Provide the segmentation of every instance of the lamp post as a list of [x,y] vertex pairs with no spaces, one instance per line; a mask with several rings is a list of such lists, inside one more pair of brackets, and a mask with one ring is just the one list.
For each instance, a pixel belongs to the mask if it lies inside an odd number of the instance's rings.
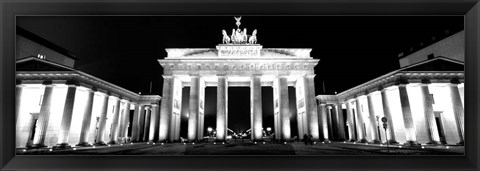
[[389,146],[387,134],[387,130],[386,132],[388,126],[387,125],[387,118],[386,117],[382,117],[381,120],[383,123],[383,127],[385,131],[386,140],[387,146],[387,151],[389,154]]
[[212,137],[212,131],[213,131],[212,127],[208,127],[207,130],[209,134],[209,137]]
[[266,129],[267,131],[267,135],[270,135],[271,133],[271,129],[272,131],[271,127],[267,127]]

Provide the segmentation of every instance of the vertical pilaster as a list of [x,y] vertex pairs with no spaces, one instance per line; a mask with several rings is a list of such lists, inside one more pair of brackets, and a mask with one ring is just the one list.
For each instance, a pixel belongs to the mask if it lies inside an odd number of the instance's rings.
[[37,122],[37,126],[35,131],[36,133],[34,137],[33,144],[30,148],[38,148],[45,147],[44,143],[45,139],[45,137],[48,125],[51,111],[51,102],[52,98],[53,86],[50,82],[44,82],[45,89],[44,92],[39,116]]
[[285,76],[278,76],[274,81],[274,102],[276,106],[274,106],[274,111],[279,113],[275,116],[276,128],[277,138],[283,140],[289,140],[291,137],[290,118],[289,101],[288,92],[287,77]]
[[378,134],[376,118],[373,102],[372,98],[372,94],[369,94],[367,95],[368,111],[367,111],[369,114],[370,130],[372,135],[372,143],[377,144],[381,143],[379,139],[379,134]]
[[138,142],[139,140],[139,132],[140,128],[139,121],[140,116],[139,118],[141,108],[139,104],[137,103],[135,103],[133,120],[132,121],[131,126],[132,124],[132,141],[134,142]]
[[347,122],[349,137],[349,141],[356,141],[357,137],[356,139],[355,127],[352,108],[351,102],[347,100],[346,102],[347,110]]
[[324,103],[320,103],[320,118],[321,122],[320,122],[323,138],[324,141],[329,141],[329,131],[327,115],[328,114],[327,109],[328,111],[326,104]]
[[80,135],[79,142],[77,145],[78,146],[90,146],[90,144],[88,142],[88,138],[91,122],[91,118],[93,111],[94,92],[92,90],[88,89],[86,90],[87,92],[86,105],[85,105],[83,118]]
[[158,141],[158,119],[159,115],[158,110],[158,104],[152,104],[151,112],[150,117],[151,115],[150,123],[149,138],[149,142],[154,142]]
[[345,134],[345,125],[343,113],[342,106],[340,103],[338,103],[335,105],[337,112],[337,137],[339,141],[344,141],[346,139]]
[[430,81],[428,80],[422,80],[422,84],[420,86],[422,92],[421,95],[423,102],[424,109],[425,121],[427,128],[428,136],[428,140],[427,144],[441,144],[438,131],[433,109],[433,100],[431,95],[429,91],[429,87]]
[[76,85],[75,85],[71,83],[67,83],[68,87],[67,92],[65,103],[62,117],[60,130],[58,138],[58,142],[55,148],[69,148],[70,146],[68,143],[69,134],[71,123],[73,111],[73,106],[74,108],[76,89],[77,89]]
[[216,128],[216,133],[217,141],[224,141],[226,140],[227,132],[227,112],[226,114],[227,109],[226,98],[227,98],[228,88],[227,84],[228,84],[227,80],[225,76],[226,75],[217,75],[218,82],[217,91],[217,107]]
[[259,75],[252,75],[251,79],[250,90],[251,104],[250,102],[251,112],[251,132],[251,139],[254,141],[261,141],[263,136],[262,123],[262,106],[261,85],[261,76]]
[[21,104],[21,99],[24,86],[25,85],[21,85],[23,84],[17,82],[16,87],[15,98],[16,96],[15,101],[15,124],[18,118],[19,113]]
[[398,144],[398,143],[395,138],[395,134],[394,130],[393,121],[391,114],[389,103],[389,100],[387,94],[388,89],[381,89],[382,107],[383,107],[384,115],[387,119],[387,126],[388,138],[387,136],[388,143],[393,144]]
[[360,97],[358,97],[355,99],[356,107],[356,127],[358,134],[358,141],[363,143],[366,142],[367,142],[365,135],[366,135],[365,132],[364,122],[363,118],[362,109],[360,101]]
[[317,105],[315,99],[315,92],[314,79],[315,75],[307,75],[306,78],[306,82],[305,87],[307,91],[305,93],[305,103],[306,111],[308,119],[309,135],[310,135],[315,139],[319,139],[318,115],[317,110]]
[[139,125],[138,130],[139,134],[138,134],[139,136],[138,141],[143,141],[144,139],[145,133],[144,135],[145,131],[145,122],[146,106],[142,105],[140,105],[140,108],[138,120],[137,123],[138,121],[138,127]]
[[[164,75],[163,78],[164,78],[162,95],[162,99],[160,103],[160,110],[159,131],[159,141],[166,141],[169,137],[169,130],[171,123],[171,118],[173,107],[173,85],[174,87],[173,77]],[[173,136],[170,140],[174,140]]]
[[458,85],[460,82],[457,80],[452,80],[452,83],[448,85],[450,90],[451,102],[452,102],[453,110],[455,117],[456,124],[460,141],[458,144],[463,145],[464,143],[464,109],[461,101],[461,97],[459,92]]
[[195,141],[197,138],[198,125],[199,105],[199,99],[200,83],[200,79],[198,75],[191,75],[190,78],[191,78],[190,87],[189,112],[190,111],[189,115],[188,126],[188,141]]
[[333,132],[333,126],[332,122],[333,118],[332,117],[333,115],[332,110],[333,110],[331,105],[327,105],[326,107],[327,113],[326,111],[326,116],[327,126],[329,131],[328,132],[328,137],[333,140],[334,139]]
[[110,137],[109,144],[116,144],[117,142],[118,134],[119,130],[118,129],[119,121],[120,99],[116,97],[113,99],[115,99],[114,114],[113,112],[112,126],[110,132]]
[[123,141],[127,136],[127,131],[129,122],[130,112],[130,102],[127,100],[126,100],[121,101],[125,104],[124,106],[123,113],[121,115],[120,122],[119,137],[121,137]]
[[109,95],[107,94],[102,94],[103,98],[102,104],[100,108],[101,108],[101,113],[99,119],[98,131],[96,135],[96,142],[93,144],[99,146],[106,145],[106,143],[104,141],[104,136],[106,123],[107,117],[107,112],[109,99]]
[[151,126],[150,123],[151,125],[151,109],[150,111],[151,107],[149,106],[148,105],[145,109],[145,117],[144,134],[143,141],[149,141],[150,130]]
[[406,136],[407,140],[406,145],[416,145],[420,144],[416,141],[416,135],[414,123],[410,105],[409,101],[408,92],[407,94],[406,84],[399,84],[398,87],[400,95],[400,99],[402,110],[404,122]]

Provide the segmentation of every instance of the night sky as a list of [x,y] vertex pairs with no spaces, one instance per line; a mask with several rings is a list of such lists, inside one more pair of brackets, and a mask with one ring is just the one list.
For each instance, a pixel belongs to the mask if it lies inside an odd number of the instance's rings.
[[[247,28],[249,34],[256,28],[258,41],[265,48],[312,48],[311,57],[321,60],[315,68],[315,95],[338,93],[399,68],[398,54],[402,52],[406,55],[434,42],[464,29],[464,16],[294,16],[242,16],[241,28]],[[166,57],[165,48],[212,48],[221,43],[222,35],[221,30],[225,29],[230,35],[231,29],[236,28],[234,16],[40,16],[17,16],[17,25],[54,43],[76,54],[79,59],[75,68],[137,93],[161,95],[163,79],[161,76],[163,71],[157,60]],[[250,121],[249,87],[239,88],[229,88],[229,128],[239,131],[248,130]],[[215,127],[216,102],[216,88],[206,88],[205,130],[208,126]],[[264,127],[273,127],[272,87],[262,87],[263,103]],[[188,96],[189,88],[184,88],[183,115],[188,111]],[[291,114],[295,113],[294,89],[289,87]],[[296,134],[296,118],[292,116],[292,134]],[[186,117],[182,122],[182,136],[185,137]],[[153,85],[150,93],[150,81]]]

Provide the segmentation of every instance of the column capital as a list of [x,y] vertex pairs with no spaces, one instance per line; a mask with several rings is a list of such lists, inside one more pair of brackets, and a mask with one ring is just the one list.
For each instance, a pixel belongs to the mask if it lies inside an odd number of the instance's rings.
[[171,75],[163,75],[161,76],[165,79],[170,79],[174,77]]
[[22,85],[22,80],[16,79],[16,85]]
[[395,85],[398,85],[396,86],[400,85],[404,85],[409,84],[409,82],[407,78],[401,77],[395,80]]
[[121,100],[120,98],[120,101],[125,103],[129,103],[130,101],[127,99],[122,98]]
[[117,100],[121,100],[119,99],[121,98],[114,95],[109,95],[109,98]]
[[77,81],[71,80],[67,80],[65,84],[66,85],[70,87],[71,86],[79,86],[79,83]]
[[154,107],[158,107],[160,105],[156,104],[151,104],[152,108]]
[[431,80],[427,78],[423,78],[425,79],[421,79],[421,85],[424,85],[431,84]]
[[47,86],[53,86],[53,82],[50,80],[46,80],[48,81],[44,81],[43,80],[42,85]]

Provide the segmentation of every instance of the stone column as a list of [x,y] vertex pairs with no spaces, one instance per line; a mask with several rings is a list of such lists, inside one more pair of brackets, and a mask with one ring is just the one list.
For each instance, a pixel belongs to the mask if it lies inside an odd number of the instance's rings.
[[79,142],[77,145],[78,146],[91,146],[88,142],[88,138],[91,122],[91,118],[93,111],[94,92],[92,90],[88,89],[86,90],[87,92],[86,105],[85,105],[83,118],[80,135]]
[[216,127],[216,133],[217,141],[224,141],[226,140],[227,132],[227,112],[226,114],[227,108],[227,95],[228,91],[227,80],[225,76],[226,75],[217,75],[218,80],[217,93],[217,106]]
[[427,144],[441,144],[438,131],[437,126],[435,119],[433,107],[433,100],[431,94],[430,94],[428,85],[430,84],[430,80],[422,80],[422,84],[420,86],[422,92],[422,96],[424,109],[425,121],[427,128],[428,136],[428,140]]
[[43,83],[45,87],[41,106],[39,116],[37,122],[37,126],[35,130],[35,133],[33,143],[31,147],[32,148],[40,148],[45,147],[44,143],[50,116],[51,110],[51,106],[52,96],[53,86],[51,82],[47,81]]
[[251,139],[254,141],[262,141],[263,134],[262,125],[262,106],[261,85],[261,76],[259,75],[252,75],[251,79],[250,90],[251,104],[250,102],[251,112]]
[[58,135],[58,142],[55,148],[69,148],[70,146],[68,143],[69,133],[71,125],[73,111],[75,100],[75,93],[76,95],[77,86],[73,83],[67,82],[68,87],[67,92],[62,118],[61,122],[60,131]]
[[138,141],[140,141],[140,142],[144,140],[145,124],[145,122],[146,106],[142,105],[141,104],[138,118],[138,133],[139,131],[138,137],[139,135]]
[[102,94],[103,96],[103,102],[101,108],[101,114],[100,114],[98,130],[96,137],[96,142],[93,144],[97,146],[103,146],[107,144],[104,141],[104,136],[106,123],[107,117],[107,112],[109,99],[109,95],[107,94]]
[[139,141],[140,133],[140,124],[139,120],[141,112],[141,108],[139,104],[138,105],[137,103],[133,105],[135,105],[134,112],[134,116],[132,122],[132,140],[133,142],[137,142]]
[[120,124],[119,137],[123,138],[121,139],[123,140],[128,136],[127,133],[128,126],[130,115],[130,102],[128,100],[124,100],[123,103],[125,104],[123,112],[121,115]]
[[381,91],[382,104],[384,113],[384,117],[388,118],[387,119],[387,129],[388,135],[387,139],[389,144],[398,144],[398,143],[395,138],[395,134],[394,130],[393,121],[390,110],[389,104],[389,100],[387,94],[388,89],[382,88]]
[[151,121],[150,123],[151,115],[151,109],[150,111],[151,107],[150,106],[146,106],[145,111],[144,122],[143,133],[144,131],[143,136],[143,141],[147,141],[149,140],[150,130],[150,125]]
[[458,144],[463,145],[464,143],[464,109],[461,101],[461,97],[458,88],[458,84],[460,83],[457,79],[453,79],[449,85],[451,100],[455,117],[456,124],[460,141]]
[[159,115],[158,110],[158,104],[152,104],[151,112],[150,117],[149,140],[148,138],[149,142],[154,142],[158,141],[158,119]]
[[120,103],[120,99],[116,97],[115,98],[115,103],[113,117],[112,122],[112,126],[110,132],[110,139],[108,144],[115,144],[117,143],[118,133],[119,117]]
[[198,75],[191,75],[190,78],[191,78],[190,87],[189,112],[190,111],[189,115],[188,126],[188,141],[196,141],[197,137],[198,120],[199,110],[199,99],[200,83],[200,79]]
[[337,105],[336,103],[337,117],[337,130],[338,140],[340,141],[344,141],[346,139],[345,136],[345,126],[343,113],[342,106],[339,102]]
[[278,129],[276,134],[278,138],[279,139],[283,140],[287,140],[291,139],[290,117],[289,102],[288,90],[287,77],[285,76],[280,76],[275,79],[274,84],[274,90],[276,90],[275,94],[274,96],[278,97],[278,115],[276,119],[277,124],[276,129]]
[[21,104],[21,100],[23,89],[25,86],[20,83],[17,82],[16,88],[15,92],[16,90],[15,97],[16,97],[15,102],[15,108],[16,106],[15,111],[16,116],[15,119],[15,124],[18,118],[19,113]]
[[365,135],[365,130],[363,116],[360,101],[360,97],[357,97],[355,101],[356,101],[356,125],[358,136],[358,141],[363,143],[367,142]]
[[320,115],[321,125],[323,137],[324,142],[325,141],[329,141],[329,132],[327,116],[327,107],[325,103],[320,103],[320,111],[321,109]]
[[[159,131],[159,141],[166,141],[169,137],[169,131],[173,106],[173,88],[174,84],[173,77],[164,75],[163,77],[164,79],[163,87],[161,104],[160,109]],[[174,139],[175,138],[171,136],[170,140]]]
[[333,121],[332,116],[333,116],[332,109],[331,105],[327,105],[326,107],[327,113],[326,111],[326,116],[327,126],[329,131],[328,132],[328,137],[333,140],[334,139],[333,134],[333,126],[332,119]]
[[381,143],[379,139],[379,134],[378,134],[376,118],[373,102],[372,98],[372,94],[368,94],[367,96],[368,110],[367,112],[369,113],[370,129],[372,130],[370,130],[372,134],[372,142],[370,143],[379,144]]
[[347,120],[349,136],[349,141],[356,141],[355,127],[353,126],[355,126],[354,122],[351,102],[347,100],[346,102],[347,108]]
[[407,142],[404,144],[412,146],[415,145],[419,145],[419,144],[416,140],[416,135],[414,123],[412,114],[410,106],[409,99],[406,87],[406,84],[399,84],[398,86],[400,95],[400,99],[402,110],[404,122],[406,136]]
[[305,103],[306,111],[308,119],[309,135],[310,135],[315,139],[319,139],[319,127],[318,120],[317,105],[315,99],[315,92],[314,79],[315,75],[307,75],[306,78],[306,82],[305,86],[307,90],[307,92],[305,92]]

